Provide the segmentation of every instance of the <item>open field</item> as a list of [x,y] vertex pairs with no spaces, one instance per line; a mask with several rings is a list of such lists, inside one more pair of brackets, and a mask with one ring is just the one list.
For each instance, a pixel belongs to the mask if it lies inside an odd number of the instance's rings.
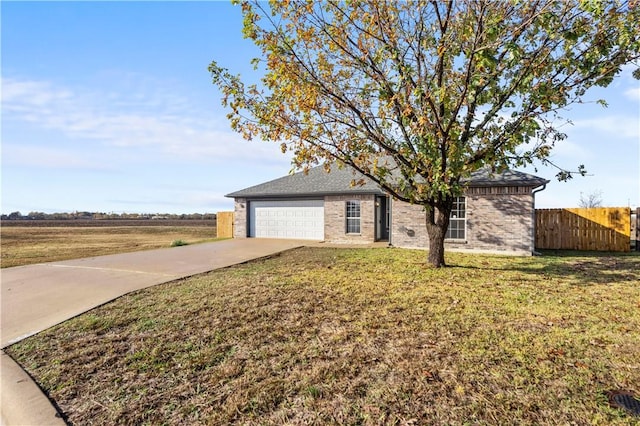
[[177,226],[102,226],[95,227],[77,226],[5,226],[4,221],[0,230],[1,268],[47,262],[159,248],[169,247],[173,241],[181,240],[189,244],[214,240],[216,236],[216,226],[201,226],[185,224]]
[[453,254],[446,256],[451,267],[437,270],[425,267],[425,252],[412,250],[303,248],[274,257],[135,292],[10,347],[6,352],[19,361],[58,405],[71,424],[241,424],[245,425],[316,424],[378,425],[505,424],[538,425],[576,424],[625,425],[640,423],[624,412],[608,406],[607,391],[617,389],[640,391],[640,255],[596,256],[571,255],[522,258]]
[[109,227],[132,226],[140,227],[145,226],[152,226],[165,227],[169,226],[178,227],[190,227],[203,226],[216,228],[216,219],[113,219],[66,219],[62,220],[50,219],[43,220],[6,220],[1,222],[3,227]]

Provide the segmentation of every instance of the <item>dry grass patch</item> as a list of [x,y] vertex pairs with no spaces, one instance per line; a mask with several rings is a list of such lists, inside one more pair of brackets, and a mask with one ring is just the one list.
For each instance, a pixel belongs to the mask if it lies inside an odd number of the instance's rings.
[[103,255],[170,247],[172,241],[182,240],[188,243],[194,243],[214,240],[216,236],[216,227],[194,226],[148,226],[52,227],[22,227],[4,226],[0,228],[1,238],[1,267],[9,267]]
[[334,249],[304,248],[275,257],[136,292],[13,346],[7,351],[28,370],[74,424],[235,424],[258,425],[297,424],[579,424],[626,425],[634,421],[627,414],[608,406],[605,391],[620,388],[640,391],[640,256],[516,258],[450,254],[447,262],[456,266],[436,271],[425,266],[425,252],[394,249]]

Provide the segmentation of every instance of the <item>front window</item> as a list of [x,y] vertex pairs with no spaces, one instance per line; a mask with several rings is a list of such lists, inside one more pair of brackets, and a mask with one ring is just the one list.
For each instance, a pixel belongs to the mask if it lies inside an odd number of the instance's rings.
[[456,197],[454,201],[453,208],[451,212],[449,227],[444,238],[451,239],[464,240],[466,237],[466,212],[465,214],[466,207],[465,203],[466,203],[465,197]]
[[353,233],[360,234],[360,201],[354,200],[356,201],[346,201],[346,233]]

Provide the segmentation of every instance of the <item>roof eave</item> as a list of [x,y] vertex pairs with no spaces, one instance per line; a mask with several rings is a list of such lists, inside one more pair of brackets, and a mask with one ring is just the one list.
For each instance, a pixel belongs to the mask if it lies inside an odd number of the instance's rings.
[[319,197],[339,195],[382,195],[386,193],[381,190],[369,190],[359,191],[329,191],[319,192],[297,193],[253,193],[245,194],[237,193],[231,193],[224,196],[228,198],[280,198]]
[[536,188],[537,187],[548,184],[551,181],[542,179],[541,180],[531,181],[532,180],[522,181],[486,181],[472,182],[468,182],[466,186],[470,188],[477,187],[501,187],[516,186]]

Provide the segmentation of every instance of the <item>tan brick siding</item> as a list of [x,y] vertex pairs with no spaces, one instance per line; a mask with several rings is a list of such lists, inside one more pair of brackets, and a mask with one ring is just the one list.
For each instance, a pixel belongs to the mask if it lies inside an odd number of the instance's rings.
[[477,250],[485,250],[524,253],[532,253],[534,249],[533,244],[533,196],[530,194],[504,195],[467,196],[467,248]]
[[[533,252],[534,212],[533,198],[530,188],[510,187],[506,190],[479,190],[472,188],[466,196],[466,240],[461,242],[445,242],[447,249],[457,249],[502,252],[516,254],[529,254]],[[325,196],[324,201],[324,237],[326,242],[341,243],[369,243],[375,241],[375,195],[353,195]],[[425,214],[422,206],[391,200],[391,242],[394,247],[428,248],[428,240],[425,223]],[[347,200],[359,200],[361,204],[361,231],[359,235],[346,234],[346,204]],[[235,199],[234,238],[247,238],[247,213],[248,202],[243,198]]]
[[404,202],[396,200],[391,200],[391,245],[398,247],[423,248],[428,248],[428,239],[425,222],[426,218],[424,208],[419,205],[414,205]]
[[[505,191],[501,194],[491,194],[471,195],[466,195],[466,241],[445,241],[446,248],[453,249],[502,252],[516,254],[530,254],[534,251],[533,242],[533,197],[529,188],[520,188],[516,190]],[[428,238],[425,223],[425,213],[423,207],[394,200],[392,206],[392,231],[391,240],[393,246],[400,247],[428,248]]]
[[[326,196],[324,200],[325,237],[325,241],[336,243],[369,243],[374,241],[375,237],[375,225],[374,221],[375,215],[375,195],[351,195]],[[346,234],[346,201],[359,200],[361,212],[361,230],[360,234]]]

